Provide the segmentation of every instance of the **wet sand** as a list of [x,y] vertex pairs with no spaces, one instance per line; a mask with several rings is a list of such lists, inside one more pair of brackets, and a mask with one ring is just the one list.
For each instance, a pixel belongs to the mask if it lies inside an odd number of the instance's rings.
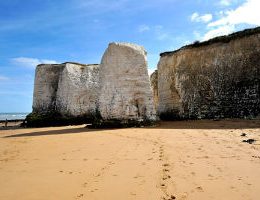
[[15,121],[8,121],[7,126],[6,128],[5,126],[5,122],[0,122],[0,131],[3,130],[8,129],[19,128],[21,125],[23,121],[24,120],[19,120]]
[[[66,200],[74,199],[103,200],[128,200],[132,199],[145,200],[174,199],[209,200],[260,200],[260,120],[256,121],[251,120],[215,121],[204,120],[202,121],[162,122],[159,126],[152,128],[137,128],[106,130],[98,130],[88,129],[83,126],[75,126],[48,128],[0,130],[0,199],[17,200],[55,200],[59,199]],[[256,139],[255,143],[249,144],[241,140]],[[246,132],[246,136],[240,135]]]

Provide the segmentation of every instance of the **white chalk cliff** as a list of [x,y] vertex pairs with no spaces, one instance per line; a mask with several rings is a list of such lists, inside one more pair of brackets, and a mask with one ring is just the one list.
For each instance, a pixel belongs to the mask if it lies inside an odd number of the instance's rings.
[[59,78],[64,66],[63,64],[41,64],[36,67],[35,74],[34,86],[33,103],[33,112],[38,113],[42,113],[52,111],[56,109],[56,95],[58,87]]
[[64,63],[62,64],[54,64],[50,65],[46,64],[38,65],[36,71],[34,89],[33,108],[33,112],[38,113],[42,113],[55,112],[59,113],[64,116],[68,116],[75,117],[86,115],[91,115],[95,113],[97,108],[97,104],[99,83],[99,65],[87,65],[76,63]]
[[147,66],[146,53],[143,47],[134,44],[124,43],[110,43],[102,58],[100,69],[100,84],[99,107],[100,114],[104,120],[109,120],[113,119],[122,120],[136,120],[140,121],[145,120],[156,120],[156,115],[153,100],[153,95],[149,79]]
[[75,116],[82,116],[88,114],[95,114],[97,107],[98,90],[99,84],[98,85],[99,65],[87,65],[72,63],[67,63],[63,70],[60,77],[58,85],[57,96],[56,103],[57,109],[62,115]]

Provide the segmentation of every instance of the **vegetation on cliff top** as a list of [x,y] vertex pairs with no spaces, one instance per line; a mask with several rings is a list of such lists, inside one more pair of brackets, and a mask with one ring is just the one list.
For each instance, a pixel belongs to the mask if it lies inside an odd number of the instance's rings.
[[232,40],[241,38],[252,35],[260,33],[260,27],[256,27],[256,28],[249,29],[245,29],[245,30],[233,33],[228,35],[216,37],[206,41],[201,42],[197,41],[196,41],[192,44],[187,45],[182,47],[179,49],[174,51],[164,52],[160,54],[161,57],[171,55],[181,50],[193,48],[210,45],[210,44],[217,43],[227,43],[231,41]]

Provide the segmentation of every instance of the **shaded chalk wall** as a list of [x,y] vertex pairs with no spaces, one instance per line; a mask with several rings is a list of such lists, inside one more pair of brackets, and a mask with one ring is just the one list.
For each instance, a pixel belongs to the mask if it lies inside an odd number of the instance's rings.
[[34,112],[38,113],[51,111],[56,110],[56,97],[60,76],[65,66],[65,64],[43,64],[36,67],[34,84],[33,105],[33,112]]
[[259,28],[249,34],[242,32],[229,37],[225,37],[200,45],[195,45],[186,47],[174,52],[167,52],[162,54],[158,66],[158,96],[159,100],[158,111],[162,119],[197,118],[215,118],[234,117],[238,118],[251,117],[259,116],[260,110],[260,30]]

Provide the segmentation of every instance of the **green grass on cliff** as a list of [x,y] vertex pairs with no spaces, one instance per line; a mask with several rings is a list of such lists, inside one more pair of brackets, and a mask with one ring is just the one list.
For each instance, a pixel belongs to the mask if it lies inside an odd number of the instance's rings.
[[177,52],[181,50],[195,48],[210,45],[214,43],[228,43],[232,40],[241,38],[260,33],[260,27],[256,27],[256,28],[249,29],[245,29],[245,30],[233,33],[229,35],[222,36],[216,37],[206,41],[201,42],[197,41],[196,41],[192,44],[184,46],[179,49],[174,51],[164,52],[160,54],[161,57],[165,56],[172,55]]

